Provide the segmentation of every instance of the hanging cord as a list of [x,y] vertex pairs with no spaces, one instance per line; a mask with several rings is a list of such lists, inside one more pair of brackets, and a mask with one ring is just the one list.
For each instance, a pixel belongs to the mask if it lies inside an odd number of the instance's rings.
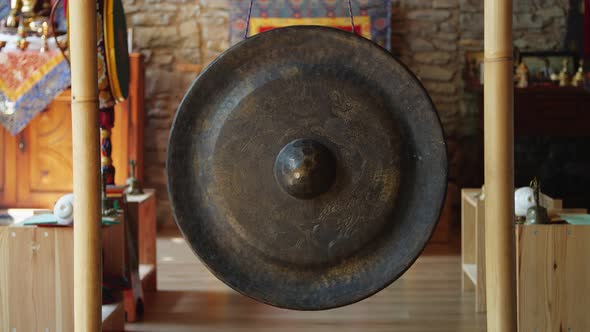
[[60,51],[69,65],[71,65],[70,60],[67,55],[66,52],[67,47],[63,48],[62,47],[58,40],[57,35],[57,28],[58,28],[55,17],[55,14],[58,8],[58,7],[62,0],[58,0],[56,1],[55,1],[51,9],[50,15],[49,18],[49,24],[51,24],[51,33],[54,40],[56,44],[56,46]]
[[250,0],[249,11],[248,10],[247,22],[246,29],[244,37],[244,39],[247,39],[248,37],[250,22],[252,12],[253,4],[254,0]]
[[353,11],[352,6],[352,1],[350,0],[348,0],[349,9],[350,21],[351,21],[352,33],[356,34],[356,30],[355,27]]

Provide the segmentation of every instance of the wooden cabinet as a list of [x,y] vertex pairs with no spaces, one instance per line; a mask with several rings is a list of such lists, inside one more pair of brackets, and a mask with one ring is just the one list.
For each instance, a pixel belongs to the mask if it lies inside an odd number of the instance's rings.
[[128,219],[135,248],[135,255],[137,256],[139,264],[139,272],[142,283],[143,290],[149,292],[157,291],[157,275],[156,266],[157,262],[156,245],[156,235],[157,231],[156,214],[156,193],[154,189],[144,189],[144,194],[138,195],[127,195],[127,205]]
[[0,207],[5,206],[4,202],[12,202],[16,201],[16,185],[17,181],[16,176],[16,165],[17,137],[13,137],[0,125],[0,181]]
[[[72,175],[72,150],[70,93],[69,89],[56,98],[45,110],[35,117],[23,131],[15,136],[10,135],[6,130],[0,128],[0,207],[25,207],[52,208],[54,203],[60,196],[73,190]],[[131,54],[130,95],[127,101],[116,106],[115,115],[115,126],[112,133],[113,149],[113,163],[117,171],[115,180],[117,184],[123,184],[128,175],[128,159],[138,160],[138,176],[141,181],[143,161],[143,123],[144,67],[142,57],[138,54]]]
[[35,118],[25,130],[15,137],[17,146],[16,161],[17,186],[16,199],[17,205],[35,206],[40,204],[50,207],[57,197],[72,191],[72,149],[71,126],[71,116],[69,99],[60,96],[57,100]]
[[[471,188],[463,188],[461,192],[461,229],[462,243],[461,247],[462,275],[462,291],[475,291],[475,312],[486,312],[485,232],[485,202],[481,195],[481,189]],[[557,199],[541,194],[542,205],[546,207],[550,218],[555,217],[560,213],[585,214],[587,209],[563,209],[563,200]],[[522,229],[540,229],[566,226],[564,225],[531,225],[523,226],[517,225],[517,242]],[[521,271],[519,266],[519,275],[528,276],[523,278],[517,278],[520,289],[530,280],[530,275]],[[547,250],[536,251],[537,259],[546,259]],[[521,251],[517,250],[516,260],[522,262],[524,257]],[[519,300],[521,308],[528,309],[528,305],[522,308],[523,301]],[[524,331],[536,331],[535,329],[527,327]],[[536,290],[541,289],[535,286],[528,289]],[[518,314],[521,318],[524,311],[520,310]],[[557,329],[550,329],[546,331],[557,331]],[[532,254],[530,258],[534,258]]]
[[590,302],[590,267],[588,254],[590,250],[590,225],[581,225],[555,224],[557,225],[540,225],[516,226],[516,256],[518,300],[518,331],[527,331],[546,332],[555,331],[590,331],[590,315],[586,312]]
[[514,127],[516,136],[547,136],[570,137],[588,137],[590,128],[590,93],[583,88],[569,87],[551,88],[531,87],[522,89],[515,89],[514,100]]
[[[551,196],[563,198],[564,207],[581,207],[590,208],[590,196],[587,189],[590,185],[590,174],[586,171],[590,165],[590,159],[587,152],[590,147],[590,91],[575,87],[527,87],[529,88],[514,88],[514,129],[515,185],[518,187],[527,185],[534,176],[543,184],[544,191]],[[465,171],[470,174],[472,186],[483,184],[483,88],[467,86],[464,96],[464,101],[467,113],[471,114],[474,128],[473,143],[478,146],[472,154],[472,166]]]
[[[2,200],[4,195],[5,187],[5,162],[1,162],[3,163],[0,163],[0,200]],[[6,161],[5,144],[4,133],[0,133],[0,160]]]
[[[0,331],[14,332],[27,331],[74,331],[73,273],[73,227],[45,227],[14,225],[0,226]],[[103,276],[116,277],[123,279],[125,275],[125,265],[124,256],[120,254],[125,245],[125,229],[123,223],[102,227]],[[124,327],[124,313],[122,303],[103,306],[103,331],[122,331]]]

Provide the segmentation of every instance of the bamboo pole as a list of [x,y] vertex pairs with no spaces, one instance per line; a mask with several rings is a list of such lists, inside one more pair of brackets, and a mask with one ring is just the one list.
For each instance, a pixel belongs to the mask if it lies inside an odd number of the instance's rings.
[[486,206],[485,213],[485,231],[486,283],[487,305],[487,326],[489,332],[505,332],[516,331],[517,318],[515,270],[514,221],[514,191],[513,128],[512,19],[512,0],[485,0],[484,22],[485,28],[484,107],[485,193]]
[[101,313],[101,251],[100,242],[101,238],[100,175],[100,165],[97,86],[96,0],[69,0],[70,47],[72,80],[72,132],[73,154],[74,212],[74,314],[75,332],[100,332],[102,320]]

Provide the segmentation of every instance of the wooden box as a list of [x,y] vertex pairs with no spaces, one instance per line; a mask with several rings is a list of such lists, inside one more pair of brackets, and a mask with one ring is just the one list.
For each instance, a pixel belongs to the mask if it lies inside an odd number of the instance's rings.
[[[10,225],[0,227],[0,331],[74,331],[73,276],[73,227],[45,227]],[[123,224],[102,227],[103,247],[103,274],[113,276],[124,276],[125,262],[122,253],[124,246],[124,229]],[[110,327],[110,330],[123,330],[124,326],[118,323],[124,315],[121,304],[104,307],[106,327]]]
[[157,273],[156,264],[157,260],[156,253],[156,235],[157,231],[156,210],[156,194],[154,189],[145,189],[143,195],[127,195],[127,207],[128,219],[139,263],[139,272],[142,285],[144,291],[149,292],[157,290]]
[[555,225],[536,225],[516,226],[518,313],[518,331],[552,332],[557,331],[590,331],[590,316],[587,311],[590,306],[590,225],[553,224]]

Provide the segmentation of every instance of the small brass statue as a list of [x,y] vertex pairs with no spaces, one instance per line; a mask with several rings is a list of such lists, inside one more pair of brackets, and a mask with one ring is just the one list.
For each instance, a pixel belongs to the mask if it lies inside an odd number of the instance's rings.
[[48,20],[52,6],[50,0],[10,0],[10,11],[6,19],[5,25],[9,28],[16,28],[22,24],[28,27],[33,22],[39,20]]
[[551,77],[555,76],[555,74],[551,67],[549,59],[544,59],[544,67],[541,69],[542,75],[543,80],[548,81],[550,81],[554,79]]
[[130,160],[129,162],[131,171],[131,175],[126,181],[127,187],[125,192],[129,195],[139,195],[143,194],[143,192],[140,181],[136,178],[136,164],[135,160]]
[[25,39],[19,39],[17,43],[18,48],[22,51],[25,51],[28,47],[29,46],[29,42]]
[[18,38],[16,42],[18,48],[22,51],[26,50],[29,46],[29,42],[26,40],[27,34],[23,25],[21,23],[18,27],[18,33],[17,31]]
[[541,205],[540,198],[540,184],[536,177],[531,181],[530,186],[534,191],[534,196],[535,206],[530,207],[527,211],[526,219],[525,223],[526,225],[535,224],[547,224],[551,222],[548,216],[547,209]]
[[580,87],[584,86],[585,80],[584,81],[583,64],[584,64],[583,60],[580,60],[579,63],[579,67],[577,71],[572,80],[572,85],[578,87]]
[[528,68],[524,62],[521,62],[517,68],[516,70],[517,82],[517,87],[522,88],[526,88],[528,85]]
[[563,67],[559,75],[559,86],[561,87],[568,86],[570,83],[570,75],[568,71],[568,65],[569,61],[566,59],[564,60],[563,61]]
[[49,49],[47,38],[48,38],[49,27],[47,22],[43,22],[42,24],[41,33],[42,42],[42,46],[39,51],[42,53],[47,52]]
[[5,41],[0,41],[0,51],[6,46],[7,42]]

